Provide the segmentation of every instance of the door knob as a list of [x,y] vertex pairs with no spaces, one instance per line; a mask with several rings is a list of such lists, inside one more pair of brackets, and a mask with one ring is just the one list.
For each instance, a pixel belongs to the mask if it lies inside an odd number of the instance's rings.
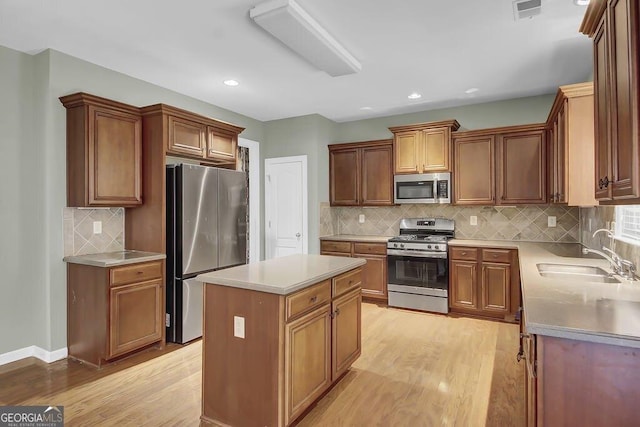
[[298,231],[298,234],[297,232],[295,236],[298,238],[302,237],[301,236],[301,235]]

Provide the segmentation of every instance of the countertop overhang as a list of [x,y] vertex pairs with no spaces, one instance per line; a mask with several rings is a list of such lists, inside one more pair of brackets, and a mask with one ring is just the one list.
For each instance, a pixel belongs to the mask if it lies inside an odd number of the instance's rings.
[[365,259],[320,255],[297,254],[234,267],[203,274],[197,276],[196,280],[209,284],[219,285],[252,290],[282,295],[286,295],[305,288],[313,284],[366,264]]
[[508,241],[488,241],[453,239],[448,243],[452,246],[468,246],[518,249],[523,306],[526,318],[526,333],[592,342],[640,348],[640,282],[623,281],[619,283],[594,283],[581,280],[564,280],[541,276],[538,271],[537,263],[552,263],[597,266],[611,272],[610,264],[604,259],[584,258],[575,256],[579,243],[543,243]]
[[380,243],[385,243],[393,237],[391,236],[360,235],[340,234],[336,235],[332,235],[319,237],[321,241],[338,241],[357,242]]
[[124,251],[118,251],[105,253],[89,254],[63,257],[63,261],[69,263],[93,266],[98,267],[112,267],[145,262],[165,259],[167,255],[159,253],[131,250],[122,250]]

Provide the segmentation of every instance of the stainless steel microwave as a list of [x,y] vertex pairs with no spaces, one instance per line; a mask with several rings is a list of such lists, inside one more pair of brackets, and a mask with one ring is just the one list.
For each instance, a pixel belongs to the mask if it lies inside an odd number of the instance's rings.
[[451,179],[451,174],[447,172],[445,173],[435,173],[404,175],[394,175],[394,203],[399,204],[434,203],[450,203]]

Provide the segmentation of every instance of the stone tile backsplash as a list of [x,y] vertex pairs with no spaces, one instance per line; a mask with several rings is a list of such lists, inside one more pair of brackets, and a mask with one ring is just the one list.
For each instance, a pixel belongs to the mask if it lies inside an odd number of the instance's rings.
[[607,224],[615,220],[615,206],[599,206],[591,208],[580,208],[581,234],[580,242],[593,249],[601,250],[603,245],[613,250],[620,256],[625,259],[632,261],[636,266],[640,267],[640,246],[633,245],[622,241],[609,239],[605,233],[599,233],[596,237],[592,237],[593,232],[602,228],[607,228]]
[[[580,208],[551,205],[536,205],[512,207],[482,206],[475,207],[447,205],[403,205],[387,207],[328,207],[328,203],[322,203],[321,207],[320,224],[320,236],[335,234],[378,235],[393,236],[399,234],[399,223],[402,218],[425,217],[442,217],[454,219],[456,223],[456,237],[464,239],[540,241],[553,242],[578,242],[580,237],[579,224]],[[547,227],[547,216],[556,216],[557,227]],[[470,225],[470,216],[477,216],[477,226]],[[358,220],[360,214],[365,214],[365,222],[361,224]]]
[[[63,218],[64,256],[89,254],[124,250],[124,208],[108,208],[94,209],[64,208]],[[102,221],[102,234],[93,234],[93,221]]]

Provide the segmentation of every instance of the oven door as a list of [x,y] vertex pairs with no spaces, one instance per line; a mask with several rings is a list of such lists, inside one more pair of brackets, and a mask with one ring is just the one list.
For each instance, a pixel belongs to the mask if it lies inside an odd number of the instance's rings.
[[448,260],[446,252],[432,252],[432,253],[409,251],[388,250],[387,254],[388,270],[388,290],[402,292],[444,297],[448,297],[448,285],[449,281],[448,270]]

